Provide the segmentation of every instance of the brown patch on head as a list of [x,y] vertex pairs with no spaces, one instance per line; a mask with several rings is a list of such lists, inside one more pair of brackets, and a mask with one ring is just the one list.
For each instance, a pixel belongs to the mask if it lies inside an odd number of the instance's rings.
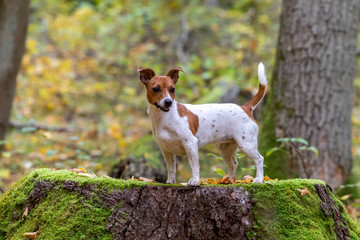
[[151,80],[147,82],[146,86],[147,90],[147,96],[149,103],[154,104],[155,102],[158,103],[169,94],[170,95],[172,100],[176,99],[175,98],[175,87],[173,81],[167,76],[154,76]]
[[177,103],[177,109],[180,116],[181,117],[185,117],[185,115],[188,119],[189,127],[193,135],[195,136],[198,130],[199,124],[199,117],[187,109],[184,105]]
[[245,136],[242,136],[242,139],[245,139]]
[[213,129],[215,126],[213,123],[212,125]]

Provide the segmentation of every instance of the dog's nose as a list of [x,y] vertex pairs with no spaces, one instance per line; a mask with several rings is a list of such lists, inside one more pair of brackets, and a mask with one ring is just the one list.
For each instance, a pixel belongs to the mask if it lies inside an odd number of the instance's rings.
[[168,99],[165,99],[164,103],[165,107],[170,107],[172,104],[172,100],[170,98],[166,98]]

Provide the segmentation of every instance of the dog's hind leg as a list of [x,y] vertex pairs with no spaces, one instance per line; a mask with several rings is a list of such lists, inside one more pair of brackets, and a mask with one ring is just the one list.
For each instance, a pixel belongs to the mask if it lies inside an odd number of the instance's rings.
[[233,179],[235,175],[238,164],[238,162],[235,157],[235,154],[238,148],[238,146],[236,142],[234,140],[233,142],[223,143],[219,144],[219,147],[220,153],[222,157],[226,163],[228,167],[228,175],[229,179]]
[[262,155],[258,152],[257,145],[257,139],[255,138],[248,139],[249,137],[246,139],[235,139],[238,144],[241,151],[254,161],[256,168],[256,176],[254,180],[252,181],[255,183],[259,183],[263,182],[264,175],[263,174],[263,165],[264,159]]

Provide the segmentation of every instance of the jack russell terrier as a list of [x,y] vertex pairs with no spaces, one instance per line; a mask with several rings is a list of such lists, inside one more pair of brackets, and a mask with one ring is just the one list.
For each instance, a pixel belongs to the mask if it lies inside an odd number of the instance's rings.
[[179,77],[179,71],[184,72],[182,68],[178,67],[170,70],[165,76],[156,76],[155,72],[151,69],[146,69],[138,67],[141,82],[146,86],[148,103],[148,114],[151,119],[153,136],[155,141],[160,148],[166,161],[168,176],[166,183],[175,183],[176,165],[176,155],[187,156],[192,172],[191,178],[188,182],[188,186],[200,186],[200,178],[198,150],[205,145],[211,143],[218,143],[221,156],[225,161],[228,167],[228,177],[233,180],[238,163],[234,155],[238,148],[255,162],[256,168],[256,176],[253,182],[258,183],[263,182],[263,158],[258,151],[257,147],[257,137],[259,128],[252,115],[253,111],[266,93],[267,83],[264,64],[260,63],[258,67],[259,89],[257,93],[249,102],[242,106],[234,104],[203,104],[199,105],[181,104],[175,101],[175,86]]

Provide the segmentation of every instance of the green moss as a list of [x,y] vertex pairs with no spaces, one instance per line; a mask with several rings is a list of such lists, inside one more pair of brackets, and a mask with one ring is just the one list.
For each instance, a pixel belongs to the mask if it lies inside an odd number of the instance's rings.
[[[313,239],[315,235],[317,239],[336,239],[335,233],[332,232],[333,226],[333,221],[325,219],[319,207],[320,200],[314,187],[314,183],[319,183],[319,181],[307,181],[296,179],[297,180],[281,181],[273,185],[263,184],[258,186],[254,192],[254,197],[257,201],[254,215],[257,220],[258,225],[257,227],[261,236],[267,239]],[[297,189],[303,189],[306,187],[312,194],[310,195],[306,194],[303,197]]]
[[[142,187],[149,184],[159,186],[170,186],[165,184],[143,182],[134,180],[125,180],[115,179],[108,177],[96,177],[92,178],[80,175],[67,170],[54,170],[44,168],[36,170],[19,180],[5,193],[0,196],[0,239],[9,239],[14,236],[14,239],[26,239],[22,233],[39,230],[39,240],[44,239],[95,239],[98,237],[101,239],[112,239],[111,234],[105,230],[106,222],[111,212],[103,206],[99,206],[99,201],[94,201],[94,199],[85,199],[75,192],[71,192],[63,189],[61,184],[56,184],[41,201],[40,205],[31,210],[25,220],[22,220],[22,216],[26,208],[29,195],[33,189],[36,182],[45,180],[49,182],[57,183],[61,183],[65,181],[75,181],[80,185],[94,185],[99,189],[118,190],[127,189],[135,187]],[[178,187],[183,186],[179,184],[171,186]]]
[[41,204],[32,209],[26,219],[22,221],[22,216],[26,208],[28,196],[34,188],[34,184],[38,181],[46,180],[52,182],[76,181],[81,185],[95,185],[100,189],[107,188],[112,190],[136,187],[141,187],[150,183],[135,181],[128,181],[102,177],[91,178],[84,176],[65,170],[58,170],[56,171],[44,168],[33,171],[31,174],[25,176],[14,184],[7,192],[0,196],[0,239],[9,239],[14,236],[14,239],[26,239],[23,233],[39,230],[39,236],[37,239],[84,239],[112,239],[111,234],[105,230],[106,223],[111,211],[99,205],[99,201],[95,201],[92,199],[85,199],[75,192],[71,192],[62,188],[60,183],[51,190],[47,194],[41,201]]
[[81,185],[89,184],[90,185],[96,184],[100,188],[104,189],[106,187],[111,190],[124,189],[128,189],[134,187],[142,187],[149,184],[153,185],[164,186],[168,186],[167,184],[153,183],[145,182],[134,180],[128,180],[116,179],[104,176],[96,177],[93,178],[85,176],[80,175],[76,173],[71,172],[67,170],[56,170],[56,171],[45,168],[36,170],[32,174],[37,174],[36,180],[59,181],[61,182],[66,181],[75,181]]
[[[103,206],[96,195],[86,198],[76,192],[72,192],[63,188],[61,183],[65,181],[75,181],[80,185],[94,185],[98,190],[106,188],[112,190],[138,187],[142,187],[149,184],[153,185],[171,187],[184,187],[180,185],[170,185],[121,180],[104,177],[89,178],[66,170],[55,171],[48,169],[38,169],[15,183],[11,189],[0,196],[0,239],[9,239],[14,236],[14,239],[26,239],[22,233],[39,230],[39,239],[112,239],[111,233],[105,230],[112,210]],[[289,180],[275,181],[259,184],[207,185],[201,187],[242,187],[249,192],[256,201],[253,212],[256,223],[253,231],[248,233],[249,237],[260,237],[264,239],[315,239],[336,239],[333,218],[326,218],[320,207],[321,201],[316,192],[314,185],[318,184],[325,185],[325,183],[318,180],[293,179]],[[43,180],[54,183],[54,187],[43,196],[40,204],[32,209],[23,221],[21,216],[28,205],[27,200],[36,182]],[[360,239],[360,228],[345,212],[343,205],[339,200],[335,200],[347,224],[352,239]],[[311,192],[311,196],[307,194],[302,197],[298,189],[306,188]]]
[[[253,211],[257,223],[255,227],[256,231],[248,234],[259,236],[265,239],[314,239],[314,235],[318,239],[336,239],[334,228],[334,220],[331,218],[326,218],[320,207],[320,199],[316,192],[314,185],[317,184],[326,185],[323,181],[317,180],[293,179],[284,181],[270,182],[272,184],[259,184],[255,186],[247,185],[245,187],[253,196],[256,201],[255,207]],[[349,228],[352,239],[360,239],[360,234],[359,228],[356,224],[345,212],[341,202],[335,198],[334,194],[331,194],[338,204],[342,206],[340,209]],[[311,192],[311,196],[306,193],[303,197],[298,189],[304,189],[305,187]]]
[[112,239],[111,234],[105,230],[106,223],[111,211],[90,200],[86,200],[82,198],[76,193],[69,192],[60,188],[57,188],[53,190],[43,199],[41,204],[30,212],[23,224],[20,225],[12,231],[14,239],[26,239],[23,235],[24,232],[31,232],[39,230],[39,240],[44,239]]

